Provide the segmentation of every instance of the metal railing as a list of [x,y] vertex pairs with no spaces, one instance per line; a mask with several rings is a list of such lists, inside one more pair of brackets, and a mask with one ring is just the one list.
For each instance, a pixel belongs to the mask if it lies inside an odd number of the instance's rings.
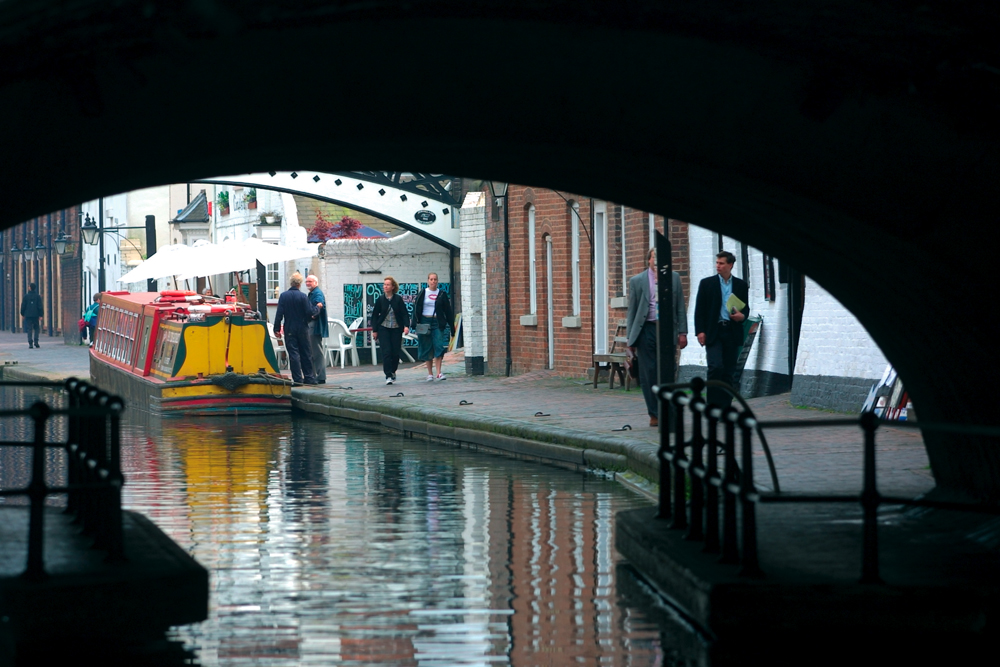
[[[863,513],[861,583],[880,583],[877,511],[881,504],[915,506],[999,515],[1000,507],[993,505],[961,503],[880,495],[877,489],[875,435],[882,421],[869,411],[856,418],[837,418],[802,421],[759,421],[729,384],[695,378],[689,383],[656,386],[654,390],[660,400],[671,404],[678,413],[672,421],[673,435],[668,428],[661,429],[658,455],[660,463],[659,518],[670,520],[672,529],[687,529],[687,539],[705,541],[705,553],[721,554],[720,562],[738,565],[741,576],[764,578],[758,557],[756,507],[762,503],[860,503]],[[863,488],[859,495],[780,493],[772,460],[763,435],[764,429],[839,427],[860,427],[863,432]],[[755,429],[759,434],[770,465],[775,488],[773,492],[758,491],[754,482],[752,440]],[[893,426],[966,435],[1000,437],[1000,428],[957,424],[893,422]],[[741,409],[731,407],[724,409],[706,402],[701,393],[708,385],[722,388],[739,401]],[[690,438],[685,435],[684,407],[692,414]],[[724,462],[720,471],[718,460],[720,447]],[[718,432],[720,424],[725,432],[721,439]]]
[[[67,494],[66,512],[72,514],[82,533],[93,538],[93,547],[107,552],[107,561],[125,561],[122,523],[121,494],[123,480],[120,465],[120,420],[124,405],[122,400],[78,379],[72,378],[62,382],[22,382],[0,381],[0,387],[64,389],[68,398],[68,408],[53,408],[43,401],[37,401],[26,410],[0,410],[0,418],[29,417],[33,423],[32,441],[0,441],[0,446],[31,446],[31,478],[26,488],[0,490],[0,497],[27,496],[29,500],[29,526],[27,564],[22,576],[35,582],[48,578],[44,566],[45,498],[54,494]],[[67,470],[65,487],[47,485],[45,472],[46,450],[51,448],[65,450]],[[46,435],[49,419],[66,416],[66,442],[47,442]]]

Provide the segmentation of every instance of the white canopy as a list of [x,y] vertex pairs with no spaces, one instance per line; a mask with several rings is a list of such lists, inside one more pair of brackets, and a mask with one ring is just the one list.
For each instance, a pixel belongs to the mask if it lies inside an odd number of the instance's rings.
[[307,244],[303,247],[284,246],[267,243],[255,238],[250,238],[240,243],[228,242],[221,244],[213,244],[199,240],[193,247],[182,245],[166,246],[140,265],[118,280],[123,283],[138,282],[148,279],[174,276],[180,279],[221,274],[254,269],[258,260],[265,265],[317,256],[319,244]]

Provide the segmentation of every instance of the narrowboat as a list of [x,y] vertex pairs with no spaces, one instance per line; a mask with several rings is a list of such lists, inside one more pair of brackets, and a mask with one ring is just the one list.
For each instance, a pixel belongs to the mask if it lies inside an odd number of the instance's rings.
[[124,398],[130,407],[162,415],[225,414],[261,414],[291,411],[291,381],[281,375],[266,321],[246,304],[236,302],[234,294],[222,299],[180,290],[157,292],[105,292],[101,294],[96,333],[90,352],[91,377],[95,384]]

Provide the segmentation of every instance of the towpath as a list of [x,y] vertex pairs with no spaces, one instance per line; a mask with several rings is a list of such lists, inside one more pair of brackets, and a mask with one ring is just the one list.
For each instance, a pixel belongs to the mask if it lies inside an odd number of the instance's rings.
[[[402,364],[396,384],[387,387],[379,365],[328,369],[328,385],[301,390],[314,395],[345,396],[367,400],[368,409],[404,405],[452,414],[465,423],[480,422],[483,428],[494,428],[497,423],[519,422],[552,443],[574,434],[586,439],[625,444],[634,449],[654,453],[658,442],[657,430],[649,427],[640,390],[608,389],[606,382],[594,389],[591,383],[542,371],[508,378],[489,376],[466,376],[464,361],[460,351],[447,355],[444,369],[448,379],[442,382],[425,382],[426,372],[422,364]],[[783,491],[856,492],[861,488],[862,442],[860,429],[851,427],[773,431],[768,437]],[[75,376],[89,379],[89,360],[86,346],[65,345],[60,338],[41,335],[41,349],[29,349],[24,335],[0,331],[0,364],[6,368],[5,378],[32,377],[54,380]],[[878,484],[883,493],[915,495],[929,491],[934,485],[922,439],[916,431],[883,426],[878,433]],[[836,415],[790,406],[788,394],[750,399],[749,404],[760,419],[809,421]],[[754,476],[764,488],[771,485],[762,458]]]

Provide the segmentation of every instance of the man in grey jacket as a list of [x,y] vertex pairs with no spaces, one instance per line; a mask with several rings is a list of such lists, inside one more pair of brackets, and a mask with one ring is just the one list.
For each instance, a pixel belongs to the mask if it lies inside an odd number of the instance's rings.
[[[657,327],[658,311],[656,281],[656,261],[655,248],[651,248],[647,254],[648,269],[630,279],[626,323],[628,346],[637,351],[639,367],[639,379],[652,427],[658,426],[658,409],[657,400],[651,388],[657,383]],[[679,275],[675,270],[672,274],[672,288],[674,316],[674,336],[678,350],[687,347],[687,321],[685,304]]]

